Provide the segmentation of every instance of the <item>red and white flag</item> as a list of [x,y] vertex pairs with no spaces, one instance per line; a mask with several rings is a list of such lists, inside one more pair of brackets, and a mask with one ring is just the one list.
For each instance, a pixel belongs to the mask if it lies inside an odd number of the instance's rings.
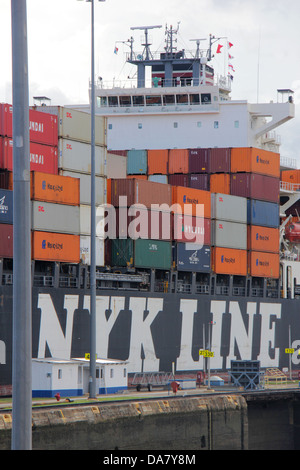
[[221,53],[221,48],[224,46],[219,44],[217,48],[216,54],[217,53]]
[[228,42],[228,46],[230,49],[233,45],[231,42]]

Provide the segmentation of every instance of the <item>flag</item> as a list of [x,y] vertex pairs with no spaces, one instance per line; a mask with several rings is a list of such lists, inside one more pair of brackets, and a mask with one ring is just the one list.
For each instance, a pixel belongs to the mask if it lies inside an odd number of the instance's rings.
[[118,53],[118,49],[115,45],[114,53],[117,54]]
[[234,57],[229,54],[228,55],[229,59],[233,59]]
[[230,49],[233,45],[231,42],[228,42],[228,46]]
[[229,66],[233,71],[234,73],[235,71],[232,64],[228,64],[228,68]]
[[223,46],[219,44],[217,49],[216,53],[221,53],[221,49]]

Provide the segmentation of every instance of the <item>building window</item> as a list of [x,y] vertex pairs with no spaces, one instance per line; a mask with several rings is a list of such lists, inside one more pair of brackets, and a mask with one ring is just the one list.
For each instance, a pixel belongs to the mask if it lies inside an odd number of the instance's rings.
[[176,95],[176,100],[177,104],[188,104],[188,95],[186,94],[179,94],[181,95]]
[[174,122],[174,128],[178,128],[178,122]]
[[237,120],[235,121],[234,122],[234,126],[235,128],[239,128],[239,121]]
[[142,129],[142,123],[138,123],[138,129]]
[[214,128],[217,129],[219,128],[219,122],[218,121],[214,121]]
[[127,370],[128,369],[124,368],[123,373],[124,378],[126,378],[127,374]]
[[108,124],[108,129],[111,130],[112,128],[112,124],[110,124],[112,123]]
[[62,369],[58,369],[58,379],[62,379]]
[[116,107],[114,106],[118,106],[118,97],[116,96],[109,96],[108,98],[108,102],[109,106]]
[[190,97],[190,104],[195,105],[201,104],[200,103],[200,99],[199,94],[191,94]]
[[114,369],[110,369],[110,378],[113,378],[114,376]]
[[198,121],[197,123],[197,127],[200,128],[202,127],[202,125],[201,121]]

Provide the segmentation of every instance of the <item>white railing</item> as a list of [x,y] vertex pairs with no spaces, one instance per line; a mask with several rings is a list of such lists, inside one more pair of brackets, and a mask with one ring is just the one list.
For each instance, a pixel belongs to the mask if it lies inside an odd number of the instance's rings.
[[283,181],[280,181],[280,188],[281,190],[294,191],[299,191],[300,189],[300,184],[287,182]]

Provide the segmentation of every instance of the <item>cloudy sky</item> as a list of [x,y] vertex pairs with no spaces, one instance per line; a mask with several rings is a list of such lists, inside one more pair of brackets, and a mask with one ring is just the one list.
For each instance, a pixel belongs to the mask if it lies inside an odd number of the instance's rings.
[[[177,48],[193,49],[196,44],[189,39],[208,38],[210,33],[218,37],[226,37],[233,45],[229,52],[234,58],[230,61],[235,70],[232,88],[232,99],[245,99],[251,102],[262,102],[277,101],[277,89],[290,88],[295,91],[296,118],[277,129],[282,141],[282,155],[291,158],[296,158],[300,167],[300,63],[300,0],[107,0],[103,3],[95,0],[95,73],[106,81],[125,79],[135,73],[134,67],[125,63],[125,53],[129,51],[128,45],[121,43],[133,36],[135,50],[140,51],[143,31],[129,29],[133,26],[145,26],[162,25],[162,29],[154,29],[150,34],[152,52],[163,49],[165,25],[176,27],[180,21]],[[30,104],[33,104],[33,96],[44,95],[50,97],[53,105],[88,103],[88,85],[90,77],[90,4],[80,0],[27,0]],[[1,50],[0,83],[0,102],[11,102],[11,0],[0,0],[0,36]],[[212,63],[219,74],[227,74],[228,66],[223,54],[216,55]],[[201,43],[201,47],[207,45],[206,41]],[[119,54],[114,54],[115,45]],[[219,44],[225,44],[225,40],[220,40]]]

